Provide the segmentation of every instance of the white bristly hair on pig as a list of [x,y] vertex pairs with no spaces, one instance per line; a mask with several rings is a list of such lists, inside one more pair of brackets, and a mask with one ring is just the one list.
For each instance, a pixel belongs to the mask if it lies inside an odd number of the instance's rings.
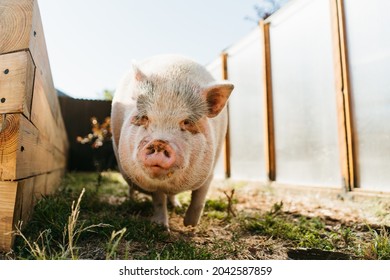
[[139,88],[138,86],[139,93],[137,101],[137,108],[139,117],[148,116],[148,112],[156,112],[164,110],[174,112],[178,112],[178,108],[180,108],[187,114],[187,118],[194,123],[207,114],[208,110],[208,106],[206,100],[203,99],[201,95],[201,87],[189,81],[159,81],[154,84],[152,76],[147,80],[139,82]]

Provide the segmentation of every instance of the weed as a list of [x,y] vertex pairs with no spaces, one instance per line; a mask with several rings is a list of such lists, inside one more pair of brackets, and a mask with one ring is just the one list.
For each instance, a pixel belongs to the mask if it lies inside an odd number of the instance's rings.
[[116,259],[117,255],[117,251],[119,246],[119,244],[123,237],[126,231],[126,228],[124,228],[118,231],[118,232],[114,230],[111,235],[111,237],[107,245],[106,261],[107,260],[112,259]]
[[223,212],[227,211],[228,207],[228,205],[223,199],[219,198],[217,199],[211,200],[207,200],[205,204],[205,211],[216,211]]
[[[91,231],[96,228],[102,227],[106,227],[109,225],[100,223],[95,225],[84,226],[84,223],[80,223],[79,219],[80,209],[80,204],[85,191],[84,188],[75,204],[74,200],[71,207],[71,212],[66,223],[63,228],[62,237],[62,243],[58,238],[58,233],[56,233],[54,238],[52,229],[46,229],[42,231],[39,231],[36,241],[30,241],[21,230],[21,222],[14,233],[16,236],[20,236],[28,247],[27,251],[31,255],[26,257],[30,258],[37,259],[65,259],[69,258],[73,259],[77,259],[77,251],[78,249],[76,245],[81,234]],[[54,229],[58,231],[59,225],[55,225]],[[55,224],[53,220],[51,224]]]
[[363,253],[364,253],[365,257],[369,259],[390,260],[390,235],[388,231],[385,227],[383,227],[379,230],[374,230],[370,228],[370,232],[372,237],[372,241],[371,242],[366,248]]
[[278,238],[292,241],[297,246],[324,249],[330,250],[335,248],[334,247],[324,229],[324,225],[320,220],[315,218],[311,219],[306,217],[301,216],[296,219],[291,219],[288,215],[283,215],[282,210],[283,203],[281,202],[273,205],[270,211],[266,212],[264,216],[256,217],[243,220],[245,229],[253,233],[265,235],[275,238]]

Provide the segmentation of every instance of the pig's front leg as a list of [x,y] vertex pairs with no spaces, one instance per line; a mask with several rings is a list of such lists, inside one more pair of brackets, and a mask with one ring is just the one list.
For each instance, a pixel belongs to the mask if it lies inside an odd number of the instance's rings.
[[202,187],[193,191],[192,190],[191,200],[190,204],[186,212],[184,220],[184,225],[187,226],[196,226],[198,223],[204,207],[206,197],[210,183],[212,179],[213,178],[209,178]]
[[164,193],[160,192],[157,191],[152,193],[153,204],[154,210],[154,214],[152,218],[152,221],[163,225],[167,228],[169,228],[168,218],[167,205],[167,197]]

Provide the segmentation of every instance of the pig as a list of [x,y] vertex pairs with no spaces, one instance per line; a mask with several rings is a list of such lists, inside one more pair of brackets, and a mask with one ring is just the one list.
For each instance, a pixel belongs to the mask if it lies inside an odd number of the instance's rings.
[[169,221],[167,209],[167,199],[175,206],[180,205],[174,195],[186,191],[191,191],[191,201],[184,217],[184,225],[195,227],[199,222],[204,206],[206,196],[213,177],[213,171],[217,160],[222,148],[227,128],[227,113],[226,104],[234,86],[226,81],[215,81],[205,67],[190,59],[179,55],[158,55],[137,63],[133,63],[132,69],[123,77],[118,86],[113,99],[111,118],[111,126],[113,138],[113,145],[120,171],[130,187],[152,195],[154,213],[151,221],[164,225],[169,230]]

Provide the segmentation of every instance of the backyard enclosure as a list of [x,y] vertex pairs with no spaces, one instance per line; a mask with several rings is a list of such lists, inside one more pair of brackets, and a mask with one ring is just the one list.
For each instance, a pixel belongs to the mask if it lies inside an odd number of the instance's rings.
[[222,57],[209,64],[208,68],[217,80],[226,77],[236,85],[229,104],[230,126],[229,146],[231,151],[227,155],[231,163],[227,171],[221,158],[215,176],[221,178],[230,173],[233,179],[244,180],[273,181],[275,185],[281,184],[317,187],[328,187],[350,191],[367,190],[390,191],[390,174],[388,170],[390,163],[390,82],[387,76],[390,71],[390,21],[385,12],[390,3],[380,0],[370,1],[368,9],[364,0],[294,0],[263,22],[247,36],[223,51]]
[[[216,79],[229,79],[236,86],[229,102],[229,130],[223,151],[215,170],[215,177],[219,179],[247,180],[259,182],[271,182],[276,187],[284,185],[332,188],[341,191],[390,191],[390,172],[387,171],[390,160],[390,81],[387,76],[390,71],[390,20],[385,13],[390,7],[389,1],[373,0],[368,7],[363,0],[293,0],[262,23],[243,39],[224,50],[221,56],[207,66]],[[95,102],[63,98],[59,102],[53,85],[37,0],[0,0],[0,229],[0,249],[8,250],[12,244],[11,232],[19,220],[26,221],[37,198],[56,189],[67,165],[76,170],[85,165],[80,157],[82,150],[91,152],[90,148],[76,142],[76,137],[88,133],[89,119],[94,116],[100,121],[109,114],[110,102]],[[71,160],[66,157],[70,140]],[[77,114],[71,111],[77,107]]]
[[66,167],[68,143],[56,92],[53,83],[37,1],[31,0],[0,0],[0,127],[0,249],[8,250],[12,245],[13,237],[10,233],[20,221],[27,221],[36,200],[41,196],[53,192],[59,184]]

